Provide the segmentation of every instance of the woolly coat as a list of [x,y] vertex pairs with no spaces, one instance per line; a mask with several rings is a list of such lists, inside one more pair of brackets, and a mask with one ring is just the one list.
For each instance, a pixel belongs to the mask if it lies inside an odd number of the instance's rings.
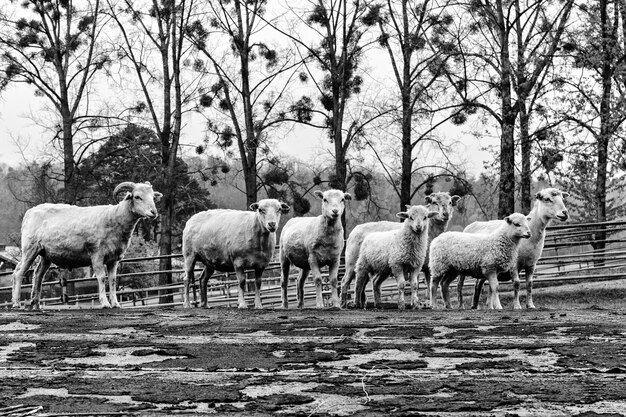
[[186,258],[194,256],[205,264],[208,268],[222,272],[233,272],[237,269],[264,269],[269,263],[273,255],[276,243],[276,232],[270,232],[262,226],[258,212],[224,209],[214,209],[197,213],[188,220],[183,232],[183,253]]
[[396,230],[371,233],[365,237],[361,246],[359,256],[355,267],[358,277],[364,273],[371,274],[379,274],[383,276],[387,276],[392,274],[392,266],[398,266],[404,268],[416,269],[421,267],[425,259],[428,246],[428,227],[424,228],[421,232],[417,233],[412,230],[408,221],[406,221]]
[[518,248],[521,237],[511,236],[509,226],[505,223],[492,234],[472,234],[460,232],[445,232],[431,242],[429,267],[433,277],[442,277],[449,273],[469,275],[477,278],[486,276],[490,273],[499,273],[510,270],[517,263]]
[[280,241],[280,260],[288,258],[290,262],[298,268],[310,270],[309,259],[313,257],[320,268],[338,263],[344,244],[341,218],[331,219],[323,215],[315,217],[302,217],[290,219],[282,229]]

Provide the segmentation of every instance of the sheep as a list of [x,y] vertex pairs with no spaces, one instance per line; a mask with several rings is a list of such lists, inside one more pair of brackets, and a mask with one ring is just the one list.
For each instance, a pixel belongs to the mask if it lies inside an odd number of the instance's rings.
[[411,301],[413,308],[417,308],[418,302],[418,286],[417,273],[421,268],[425,258],[428,246],[428,239],[429,219],[437,215],[437,212],[430,212],[426,206],[412,206],[405,212],[400,212],[395,215],[405,220],[399,229],[371,233],[365,237],[361,245],[359,256],[355,266],[357,278],[355,292],[355,302],[356,308],[365,307],[365,286],[369,280],[370,276],[374,277],[373,282],[374,302],[377,309],[381,304],[380,286],[390,274],[396,276],[398,289],[398,308],[402,311],[405,307],[404,291],[406,280],[410,279],[412,292]]
[[[355,227],[350,234],[346,243],[345,264],[345,273],[342,279],[341,288],[341,307],[346,308],[348,300],[348,293],[351,283],[355,277],[355,265],[358,258],[361,245],[365,237],[371,233],[399,229],[403,223],[388,221],[379,221],[360,224]],[[437,211],[437,215],[429,219],[429,233],[428,240],[429,244],[437,236],[446,230],[454,212],[454,208],[461,197],[456,195],[451,195],[447,192],[436,192],[425,197],[425,203],[430,211]],[[425,280],[428,289],[430,281],[430,274],[428,268],[428,251],[426,251],[426,258],[422,267],[425,276]],[[414,272],[419,275],[419,269]]]
[[[116,205],[105,205],[82,207],[65,204],[41,204],[30,209],[25,214],[21,227],[22,245],[22,257],[13,274],[12,300],[13,307],[19,307],[20,290],[23,276],[38,256],[40,260],[35,270],[31,295],[30,307],[38,310],[43,277],[52,263],[62,268],[72,269],[91,265],[98,281],[100,305],[104,308],[119,308],[116,292],[116,276],[118,264],[129,245],[134,228],[139,219],[147,217],[153,219],[157,217],[155,203],[163,194],[154,191],[149,182],[144,183],[122,182],[115,188],[113,194],[116,199],[120,193],[126,193],[123,199]],[[106,296],[104,276],[108,274],[110,303]]]
[[309,272],[312,271],[316,290],[316,308],[323,308],[321,267],[329,266],[329,279],[331,287],[331,307],[339,307],[339,301],[337,289],[337,276],[340,263],[340,256],[344,246],[344,231],[341,220],[346,200],[351,200],[351,195],[335,189],[322,192],[318,190],[313,194],[322,200],[321,210],[322,214],[316,217],[303,217],[290,219],[283,227],[280,238],[280,259],[282,274],[282,308],[288,308],[287,290],[290,264],[301,269],[297,282],[297,308],[303,308],[304,302],[304,284]]
[[207,210],[193,215],[186,223],[183,233],[183,251],[185,271],[183,301],[184,308],[190,308],[189,293],[189,285],[195,281],[194,270],[196,261],[201,261],[205,267],[200,282],[201,307],[207,307],[207,283],[215,270],[223,272],[235,272],[238,280],[238,308],[243,309],[247,308],[244,292],[246,278],[245,269],[253,269],[255,273],[255,308],[259,309],[263,308],[260,296],[261,278],[264,270],[272,258],[276,242],[276,231],[282,214],[289,212],[290,206],[276,199],[263,199],[250,205],[250,211],[223,209]]
[[[570,195],[555,188],[547,188],[537,192],[535,204],[529,215],[532,238],[521,242],[518,251],[518,258],[517,269],[498,275],[499,282],[513,279],[514,289],[514,309],[521,309],[519,298],[519,290],[520,284],[519,271],[524,270],[526,278],[526,288],[527,292],[526,307],[530,309],[535,308],[532,297],[533,279],[535,267],[542,253],[545,239],[545,229],[554,218],[564,222],[569,218],[568,211],[565,206],[563,199]],[[469,233],[483,233],[493,231],[502,224],[501,220],[484,222],[475,222],[467,226],[463,231]],[[477,308],[484,279],[476,281],[472,307],[473,309]],[[461,276],[457,287],[459,304],[459,308],[463,308],[463,298],[462,291],[465,276]]]
[[440,282],[442,286],[442,294],[447,308],[450,308],[448,286],[460,274],[465,274],[480,278],[488,278],[491,291],[489,309],[502,309],[497,292],[498,282],[497,275],[502,272],[508,271],[516,264],[519,244],[522,238],[527,239],[531,237],[531,233],[528,218],[520,213],[513,213],[505,218],[498,229],[489,234],[474,234],[459,232],[445,232],[433,240],[430,247],[430,262],[429,267],[432,274],[432,280],[430,290],[430,304],[435,307],[436,293]]

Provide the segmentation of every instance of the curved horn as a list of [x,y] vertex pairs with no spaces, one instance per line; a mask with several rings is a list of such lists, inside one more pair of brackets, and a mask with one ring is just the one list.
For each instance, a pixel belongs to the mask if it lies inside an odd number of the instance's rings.
[[132,192],[135,187],[135,183],[131,182],[122,182],[116,186],[113,192],[113,196],[117,201],[118,194],[122,192]]

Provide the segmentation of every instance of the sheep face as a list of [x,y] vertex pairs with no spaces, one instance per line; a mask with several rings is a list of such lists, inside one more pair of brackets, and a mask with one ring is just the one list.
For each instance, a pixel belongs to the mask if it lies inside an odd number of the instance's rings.
[[322,200],[322,215],[332,220],[339,218],[343,214],[345,207],[345,200],[351,200],[351,194],[338,190],[333,189],[322,192],[318,190],[314,192],[315,196]]
[[565,206],[563,199],[570,195],[555,188],[548,188],[540,191],[536,194],[537,205],[539,203],[538,210],[539,214],[549,219],[557,219],[561,221],[567,220],[569,216],[568,211]]
[[512,237],[523,238],[527,239],[532,236],[529,223],[531,219],[522,214],[518,213],[514,213],[504,218],[509,227],[509,235]]
[[437,212],[435,220],[442,222],[447,222],[451,218],[454,211],[454,208],[461,197],[456,195],[452,196],[447,192],[436,192],[425,197],[425,202],[429,210]]
[[271,233],[276,232],[280,220],[281,214],[286,213],[290,210],[290,206],[276,199],[263,199],[250,205],[251,210],[256,212],[257,219],[264,229]]
[[158,215],[155,203],[155,199],[157,202],[163,195],[159,192],[155,192],[149,182],[143,183],[123,183],[117,186],[114,192],[114,196],[122,192],[126,192],[124,199],[131,202],[131,211],[136,215],[140,217],[147,217],[153,219],[155,219]]
[[429,211],[427,207],[419,205],[417,206],[407,206],[407,212],[400,212],[395,215],[399,218],[404,219],[405,227],[410,227],[413,232],[419,234],[428,227],[428,223],[429,219],[438,215],[438,212],[433,212]]

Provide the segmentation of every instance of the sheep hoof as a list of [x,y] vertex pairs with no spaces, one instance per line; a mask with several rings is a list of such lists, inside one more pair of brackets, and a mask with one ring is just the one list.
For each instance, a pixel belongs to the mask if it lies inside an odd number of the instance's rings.
[[121,309],[121,307],[119,303],[116,303],[112,304],[111,308]]
[[189,302],[183,304],[183,308],[187,309],[191,308],[191,306]]
[[458,310],[465,310],[465,309],[464,305],[460,304],[458,307]]
[[247,304],[243,303],[242,303],[238,305],[238,308],[241,309],[246,309],[248,308]]
[[284,309],[284,310],[288,309],[288,303],[284,303],[277,308],[279,309]]
[[297,308],[299,309],[303,309],[304,307],[303,303],[298,303]]
[[536,308],[535,306],[531,304],[532,305],[527,305],[527,309],[536,309]]
[[261,310],[263,309],[263,305],[261,304],[255,304],[255,309],[259,309]]
[[514,310],[518,310],[522,309],[522,308],[520,303],[514,303],[513,308]]
[[402,304],[398,304],[398,310],[405,310],[405,305],[403,302]]

